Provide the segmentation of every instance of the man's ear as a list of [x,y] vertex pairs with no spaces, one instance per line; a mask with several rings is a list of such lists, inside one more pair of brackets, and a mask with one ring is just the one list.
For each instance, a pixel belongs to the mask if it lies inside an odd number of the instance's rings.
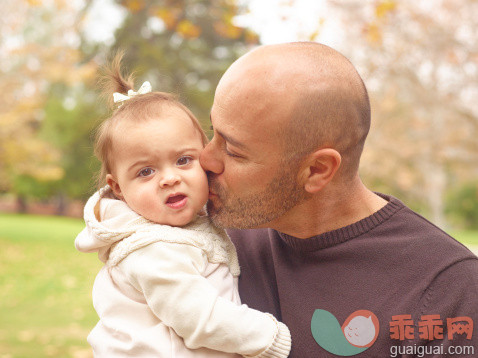
[[341,156],[339,152],[331,148],[323,148],[311,153],[304,161],[301,166],[300,175],[300,179],[299,179],[307,192],[313,194],[319,191],[331,181],[339,168],[341,163]]
[[123,198],[123,197],[120,186],[119,185],[115,178],[114,178],[112,174],[107,174],[106,177],[106,181],[107,183],[111,188],[113,192],[116,197],[122,200]]

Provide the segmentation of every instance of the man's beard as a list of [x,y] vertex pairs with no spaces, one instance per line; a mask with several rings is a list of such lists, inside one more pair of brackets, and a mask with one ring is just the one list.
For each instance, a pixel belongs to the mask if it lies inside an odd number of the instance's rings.
[[[208,178],[210,189],[217,197],[208,201],[207,206],[208,214],[215,225],[225,228],[250,229],[266,224],[280,217],[307,197],[307,192],[298,184],[293,170],[288,170],[276,176],[262,191],[255,193],[249,193],[243,196],[239,197],[227,192],[215,181],[214,174],[208,173]],[[219,201],[216,205],[213,201]]]

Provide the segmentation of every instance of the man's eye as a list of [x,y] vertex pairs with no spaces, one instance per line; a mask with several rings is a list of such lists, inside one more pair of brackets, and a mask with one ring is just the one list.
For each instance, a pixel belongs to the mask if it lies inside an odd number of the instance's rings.
[[242,157],[238,155],[231,152],[227,149],[227,148],[226,146],[225,151],[226,155],[232,157],[237,158],[239,158]]
[[191,163],[192,159],[191,157],[187,156],[182,156],[177,160],[176,165],[180,166],[184,166]]
[[141,170],[138,174],[138,176],[142,177],[146,177],[151,175],[155,172],[154,171],[152,168],[145,168]]

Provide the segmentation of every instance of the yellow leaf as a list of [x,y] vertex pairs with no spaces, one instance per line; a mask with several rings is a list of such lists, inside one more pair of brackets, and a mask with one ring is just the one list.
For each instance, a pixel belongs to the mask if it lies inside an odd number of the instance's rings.
[[380,1],[376,4],[375,9],[375,13],[377,18],[381,18],[385,17],[388,13],[393,11],[396,7],[396,1],[387,0],[385,1]]
[[378,44],[382,42],[382,35],[381,31],[379,27],[376,23],[372,23],[368,25],[368,26],[365,30],[367,40],[372,43]]
[[42,5],[42,1],[40,0],[27,0],[28,4],[31,6],[40,6]]
[[256,44],[259,42],[259,38],[257,34],[254,32],[250,30],[246,30],[245,33],[245,40],[247,44]]
[[31,170],[29,174],[36,178],[37,180],[44,181],[51,181],[58,180],[62,179],[64,175],[64,171],[61,167],[55,166],[41,166],[43,167],[38,167],[33,170]]
[[220,35],[224,37],[232,39],[236,39],[240,37],[243,32],[243,29],[235,26],[229,23],[225,23],[220,21],[216,21],[213,26],[216,32]]
[[178,23],[176,30],[179,34],[185,38],[196,38],[199,36],[201,32],[201,28],[195,25],[189,21],[187,20],[183,20]]
[[155,13],[155,15],[163,21],[165,25],[168,30],[172,30],[175,28],[177,21],[178,18],[176,12],[169,9],[163,8],[159,8]]
[[131,12],[138,12],[145,8],[145,4],[144,0],[126,0],[124,4]]

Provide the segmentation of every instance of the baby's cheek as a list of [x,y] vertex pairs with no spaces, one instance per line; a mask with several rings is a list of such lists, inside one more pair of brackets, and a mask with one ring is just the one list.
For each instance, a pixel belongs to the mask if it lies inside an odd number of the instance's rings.
[[199,167],[194,171],[192,171],[190,176],[188,179],[188,185],[192,191],[190,195],[194,196],[196,204],[202,207],[207,201],[209,193],[209,189],[207,177],[206,173],[201,169],[203,168]]
[[169,220],[161,209],[156,207],[151,207],[145,208],[143,215],[142,213],[142,217],[143,216],[147,219],[156,223],[170,225]]
[[134,206],[133,210],[134,210],[139,214],[143,216],[152,221],[157,221],[162,214],[161,203],[158,198],[153,195],[146,193],[138,193],[139,195],[135,198],[134,202]]

